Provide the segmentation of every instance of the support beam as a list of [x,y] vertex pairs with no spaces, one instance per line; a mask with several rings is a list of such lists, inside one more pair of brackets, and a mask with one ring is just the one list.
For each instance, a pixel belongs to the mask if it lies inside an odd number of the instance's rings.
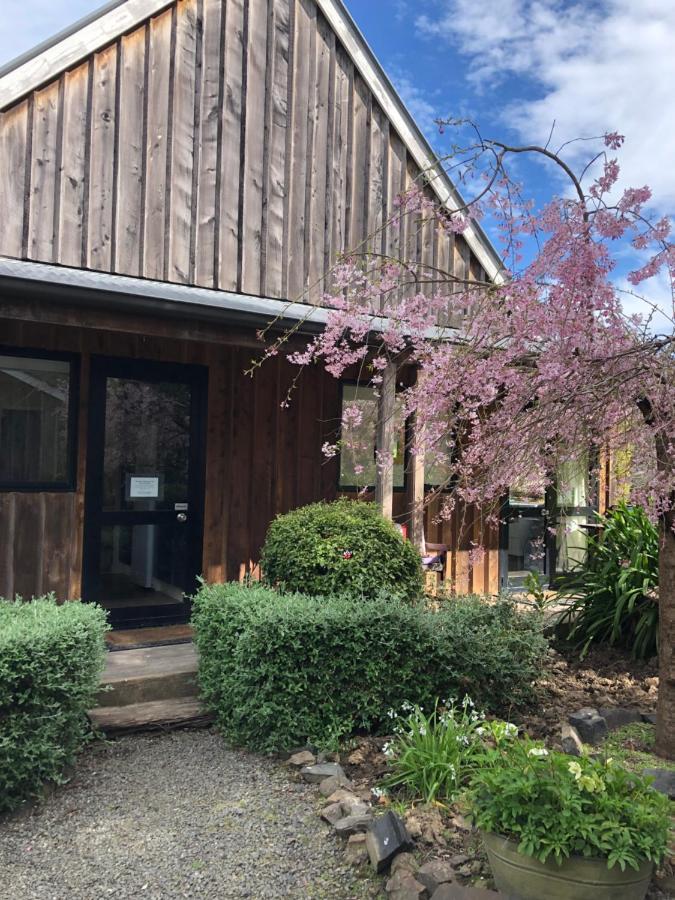
[[376,438],[376,448],[379,459],[389,459],[389,463],[383,466],[378,465],[376,475],[375,499],[383,516],[389,519],[393,518],[393,467],[391,459],[396,441],[395,414],[396,380],[397,369],[395,363],[389,363],[383,372],[383,376],[378,403],[378,408]]
[[409,421],[408,432],[408,440],[410,449],[409,458],[406,474],[406,504],[409,540],[422,552],[424,548],[424,477],[425,471],[424,454],[418,437],[416,417],[414,412]]

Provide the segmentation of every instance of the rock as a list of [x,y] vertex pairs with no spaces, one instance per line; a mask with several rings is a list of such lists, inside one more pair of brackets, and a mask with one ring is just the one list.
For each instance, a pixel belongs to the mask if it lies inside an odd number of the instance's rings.
[[305,781],[318,784],[329,778],[334,776],[345,781],[347,780],[344,771],[340,765],[336,763],[322,763],[320,764],[308,765],[302,768],[300,774]]
[[671,770],[654,768],[645,768],[642,773],[644,776],[651,776],[654,780],[651,786],[656,790],[668,796],[670,800],[675,800],[675,770]]
[[386,883],[385,889],[391,900],[419,900],[428,896],[426,889],[415,877],[412,873],[403,870],[394,874]]
[[[343,784],[338,776],[330,776],[319,783],[319,792],[325,797],[332,795],[335,791],[339,789]],[[345,779],[344,785],[345,787],[349,784]]]
[[406,852],[402,852],[395,857],[391,865],[390,871],[392,875],[400,871],[416,874],[419,867],[415,857],[410,853]]
[[465,854],[457,854],[452,857],[448,861],[450,865],[454,868],[464,865],[466,862],[470,861],[470,857]]
[[340,787],[327,797],[327,803],[341,803],[352,804],[361,802],[358,797],[348,789]]
[[312,766],[316,763],[316,758],[314,754],[307,750],[305,750],[292,754],[287,761],[287,765],[299,768],[303,767]]
[[649,724],[656,725],[656,713],[648,712],[643,712],[641,715],[642,721]]
[[364,803],[360,800],[355,803],[346,803],[341,805],[346,815],[372,815],[372,809],[369,804]]
[[561,734],[561,744],[563,752],[569,755],[578,757],[582,755],[583,751],[583,745],[577,729],[566,723],[562,725]]
[[342,837],[346,837],[357,832],[365,832],[374,820],[371,814],[365,815],[351,815],[338,819],[333,825],[337,834]]
[[378,873],[384,871],[391,861],[398,853],[412,849],[412,842],[403,822],[395,813],[389,811],[372,822],[366,835],[366,844],[371,864]]
[[625,725],[641,721],[642,717],[639,711],[622,707],[608,707],[600,706],[597,713],[606,720],[607,728],[611,731],[617,729]]
[[366,862],[368,858],[368,852],[366,848],[366,835],[363,833],[357,833],[349,836],[345,853],[348,863],[353,866],[359,866]]
[[442,884],[453,881],[455,873],[450,863],[440,860],[431,860],[423,865],[416,874],[417,880],[424,884],[431,895]]
[[596,708],[585,707],[571,714],[568,718],[569,724],[576,728],[582,740],[586,743],[597,744],[606,736],[608,731],[606,721],[599,714]]
[[325,807],[320,814],[321,818],[328,822],[329,824],[333,825],[341,819],[344,815],[341,803],[332,803]]
[[319,785],[319,791],[323,796],[328,797],[341,788],[351,790],[353,786],[344,773],[341,775],[334,775],[324,779]]

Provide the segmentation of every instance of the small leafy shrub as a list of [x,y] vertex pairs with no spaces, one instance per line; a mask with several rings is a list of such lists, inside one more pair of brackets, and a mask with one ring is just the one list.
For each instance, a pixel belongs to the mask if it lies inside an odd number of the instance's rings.
[[404,701],[431,708],[439,696],[470,694],[485,708],[495,712],[530,700],[546,648],[539,616],[518,614],[510,603],[488,605],[474,598],[454,601],[435,613],[421,606],[382,596],[354,601],[347,598],[314,598],[296,594],[281,595],[265,586],[204,585],[194,600],[193,621],[200,660],[200,683],[206,704],[214,711],[221,730],[233,743],[266,752],[285,750],[309,741],[323,748],[335,747],[340,739],[360,729],[387,731],[391,726],[386,710],[400,708]]
[[576,642],[584,655],[592,643],[606,643],[630,649],[636,658],[647,658],[657,652],[658,621],[658,531],[641,508],[621,503],[606,515],[597,518],[603,529],[599,535],[589,537],[587,562],[569,575],[561,583],[559,593],[573,599],[564,619],[570,623],[569,640]]
[[384,781],[386,788],[399,788],[412,800],[421,800],[427,804],[453,801],[484,760],[486,747],[484,741],[488,738],[497,743],[517,736],[518,728],[513,724],[496,720],[488,721],[476,712],[472,700],[466,695],[459,705],[453,700],[445,701],[442,707],[436,704],[427,716],[420,707],[405,703],[400,716],[394,709],[387,712],[393,723],[394,739],[383,748],[389,760],[390,775]]
[[94,605],[71,602],[58,605],[52,594],[29,602],[0,602],[0,812],[11,810],[27,799],[37,796],[44,781],[60,781],[65,766],[72,762],[88,731],[86,712],[93,704],[105,658],[104,635],[107,629],[105,612]]
[[405,599],[414,599],[422,594],[423,578],[420,557],[412,543],[404,540],[391,522],[383,518],[374,504],[341,498],[333,503],[318,503],[302,507],[277,517],[270,525],[261,557],[261,564],[267,582],[289,591],[300,591],[313,596],[332,596],[346,594],[354,596],[374,596],[384,589]]
[[468,796],[472,818],[479,829],[501,835],[518,842],[518,851],[544,862],[550,857],[559,862],[572,855],[607,859],[608,867],[619,865],[623,871],[628,866],[637,869],[646,859],[658,864],[665,855],[670,820],[668,799],[651,788],[646,780],[613,764],[612,760],[581,758],[572,760],[568,755],[551,751],[529,741],[516,741],[501,745],[492,753],[491,761],[474,774]]

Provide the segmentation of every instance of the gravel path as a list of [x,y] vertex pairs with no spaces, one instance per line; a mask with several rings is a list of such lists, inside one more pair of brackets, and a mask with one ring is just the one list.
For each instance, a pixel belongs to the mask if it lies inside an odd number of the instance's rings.
[[290,779],[278,765],[262,758],[228,750],[219,735],[211,731],[178,731],[166,734],[124,737],[112,743],[91,745],[79,758],[74,779],[36,808],[0,820],[0,897],[15,900],[97,900],[101,898],[252,898],[311,898],[331,900],[371,897],[378,892],[373,882],[359,880],[343,861],[341,848],[317,815],[314,791]]

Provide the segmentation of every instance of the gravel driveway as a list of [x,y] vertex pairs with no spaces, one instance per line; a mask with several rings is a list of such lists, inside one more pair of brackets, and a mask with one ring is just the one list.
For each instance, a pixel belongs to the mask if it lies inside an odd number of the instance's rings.
[[15,900],[95,900],[99,898],[253,898],[325,898],[331,900],[371,897],[378,891],[372,882],[359,880],[342,860],[342,850],[317,816],[313,790],[292,781],[278,765],[258,757],[228,750],[219,735],[211,731],[178,731],[159,735],[129,736],[108,744],[94,744],[81,754],[73,780],[36,808],[0,820],[0,897]]

